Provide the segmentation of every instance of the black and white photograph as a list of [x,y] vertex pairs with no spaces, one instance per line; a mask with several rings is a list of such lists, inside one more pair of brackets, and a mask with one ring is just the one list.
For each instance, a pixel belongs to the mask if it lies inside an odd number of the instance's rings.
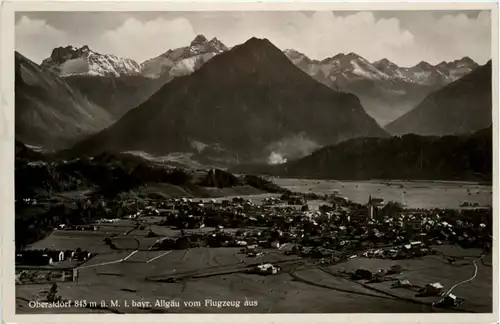
[[417,313],[476,314],[494,313],[495,218],[494,201],[494,139],[498,90],[494,24],[497,6],[484,9],[408,10],[336,10],[333,4],[329,10],[284,9],[280,10],[44,11],[16,11],[14,16],[13,87],[12,187],[13,211],[12,243],[13,293],[16,314],[154,314]]

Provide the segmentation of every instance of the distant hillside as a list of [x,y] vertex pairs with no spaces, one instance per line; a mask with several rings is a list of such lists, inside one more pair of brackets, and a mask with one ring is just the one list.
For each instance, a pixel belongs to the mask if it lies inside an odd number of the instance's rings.
[[153,79],[139,75],[123,76],[118,77],[110,76],[76,75],[64,77],[65,81],[86,96],[88,99],[104,108],[117,120],[122,117],[125,113],[139,105],[145,101],[167,82],[171,79],[169,76],[161,77],[157,79]]
[[231,170],[241,172],[264,173],[286,177],[295,177],[354,180],[383,179],[462,180],[492,180],[492,127],[470,135],[464,136],[427,137],[415,135],[405,135],[401,137],[383,138],[362,138],[349,140],[334,146],[325,147],[304,158],[281,165],[272,167],[255,166],[253,170],[249,166],[244,170]]
[[15,158],[18,159],[28,161],[41,161],[46,159],[46,157],[41,153],[35,151],[29,148],[24,144],[21,142],[17,140],[15,140]]
[[488,127],[492,122],[492,73],[491,60],[487,64],[479,67],[469,74],[433,93],[426,97],[417,107],[388,125],[386,128],[389,132],[396,135],[413,133],[423,135],[442,135],[461,134],[473,132]]
[[16,51],[15,56],[15,133],[16,139],[28,144],[42,146],[46,149],[60,149],[72,144],[78,139],[90,134],[101,130],[111,124],[113,120],[109,113],[99,106],[85,98],[80,92],[68,84],[65,80],[42,68]]
[[97,197],[115,198],[123,194],[153,197],[215,197],[231,195],[289,192],[267,180],[252,176],[236,176],[228,172],[216,169],[204,170],[200,169],[195,170],[155,163],[141,157],[130,154],[117,154],[105,152],[91,158],[76,158],[69,160],[63,160],[53,155],[45,155],[34,151],[27,147],[21,141],[16,141],[15,150],[15,183],[16,199],[31,197],[50,197],[64,192],[85,191]]
[[74,154],[95,154],[105,150],[117,152],[139,150],[158,155],[173,152],[189,152],[206,155],[231,163],[236,163],[250,159],[266,160],[271,152],[277,152],[288,158],[303,156],[303,149],[294,149],[295,139],[300,138],[300,145],[304,143],[315,147],[338,142],[349,138],[365,136],[389,136],[364,110],[356,96],[332,90],[316,81],[292,64],[282,52],[267,40],[252,38],[245,43],[215,56],[191,75],[176,78],[165,85],[148,100],[137,108],[132,110],[111,127],[79,143],[70,151]]

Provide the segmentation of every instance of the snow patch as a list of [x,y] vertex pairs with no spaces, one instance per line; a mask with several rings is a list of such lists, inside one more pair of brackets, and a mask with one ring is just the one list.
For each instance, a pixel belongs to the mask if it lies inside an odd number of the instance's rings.
[[82,58],[77,58],[79,59],[71,59],[66,61],[59,66],[59,74],[60,76],[64,76],[76,74],[84,74],[90,72],[89,69],[89,65],[87,61]]

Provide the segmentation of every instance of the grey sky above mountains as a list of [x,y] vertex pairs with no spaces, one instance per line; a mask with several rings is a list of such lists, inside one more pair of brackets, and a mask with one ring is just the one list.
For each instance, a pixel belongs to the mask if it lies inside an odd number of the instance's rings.
[[244,12],[20,12],[16,14],[15,49],[37,63],[50,56],[52,48],[69,45],[80,46],[87,45],[95,51],[133,59],[139,62],[155,57],[171,49],[188,45],[200,33],[209,39],[216,37],[229,47],[242,43],[252,37],[267,38],[281,49],[293,48],[314,59],[322,59],[341,53],[355,52],[371,61],[386,58],[401,66],[412,66],[423,60],[433,64],[468,56],[480,64],[484,64],[491,56],[491,19],[489,11],[383,11],[361,12],[352,11],[318,12]]

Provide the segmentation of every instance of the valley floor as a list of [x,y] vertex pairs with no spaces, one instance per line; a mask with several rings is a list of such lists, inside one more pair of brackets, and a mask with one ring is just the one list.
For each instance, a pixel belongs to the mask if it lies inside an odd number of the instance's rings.
[[382,198],[386,201],[392,201],[401,202],[412,208],[447,208],[456,209],[463,201],[472,201],[477,202],[482,206],[492,205],[493,201],[492,190],[492,186],[469,182],[437,181],[416,181],[394,180],[349,181],[273,178],[272,181],[278,185],[290,190],[297,192],[313,192],[319,194],[333,194],[336,190],[339,196],[344,196],[357,203],[365,204],[368,200],[369,196]]
[[[440,310],[430,307],[437,297],[416,298],[414,291],[402,289],[391,289],[388,282],[370,284],[366,287],[358,283],[336,275],[340,269],[353,270],[361,267],[374,271],[399,263],[406,270],[394,279],[407,279],[418,286],[439,280],[446,288],[472,276],[474,269],[471,261],[479,256],[480,251],[472,249],[466,250],[450,246],[439,246],[443,253],[463,257],[457,264],[449,264],[440,256],[427,256],[419,259],[403,260],[391,260],[356,258],[333,266],[321,267],[293,256],[285,255],[280,249],[266,249],[267,254],[257,260],[240,253],[240,248],[212,248],[204,247],[181,250],[152,251],[148,249],[158,238],[146,237],[147,230],[134,229],[133,221],[122,220],[113,224],[101,224],[99,230],[90,232],[68,231],[56,231],[44,239],[31,245],[31,249],[74,249],[78,247],[98,254],[79,266],[79,276],[76,282],[58,282],[58,293],[64,300],[77,301],[86,301],[88,307],[50,308],[33,308],[28,305],[30,301],[45,299],[42,291],[49,291],[51,284],[35,284],[25,283],[16,285],[16,310],[18,314],[57,313],[94,313],[99,312],[132,313],[341,313],[435,312]],[[492,279],[491,256],[487,256],[482,262],[477,261],[478,273],[474,280],[455,289],[454,294],[466,300],[457,311],[476,312],[492,312]],[[275,275],[263,276],[244,273],[242,269],[257,262],[282,263],[282,271]],[[181,236],[178,230],[151,225],[153,231],[166,236]],[[218,307],[205,300],[222,301],[240,301],[239,307],[229,306]],[[113,239],[117,249],[112,250],[102,239],[113,234],[120,234]],[[184,279],[170,283],[160,281],[176,276]],[[179,302],[178,306],[159,304],[161,300]],[[154,217],[142,218],[145,224],[157,222]],[[185,306],[183,302],[200,301],[201,305]],[[141,302],[142,307],[132,307],[132,302]],[[245,302],[250,303],[256,306],[245,306]],[[100,309],[101,302],[107,306]]]

